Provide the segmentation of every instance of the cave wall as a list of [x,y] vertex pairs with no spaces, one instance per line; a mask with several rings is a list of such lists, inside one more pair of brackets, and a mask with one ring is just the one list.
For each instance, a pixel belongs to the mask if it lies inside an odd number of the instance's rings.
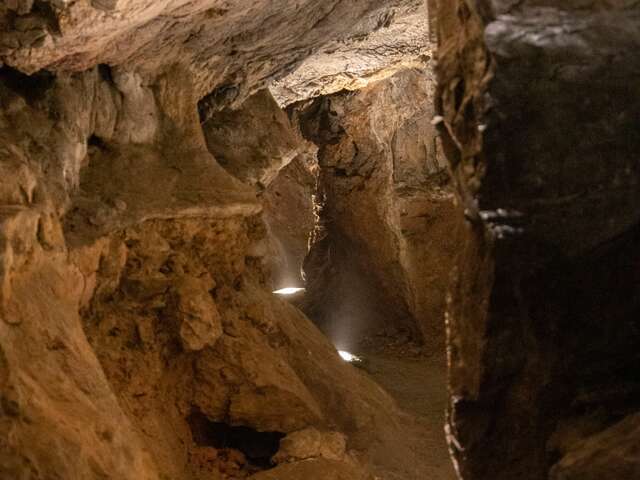
[[304,135],[318,145],[319,180],[318,187],[319,223],[305,267],[308,295],[305,308],[339,345],[356,342],[366,333],[370,334],[379,329],[399,329],[434,346],[442,347],[444,334],[444,313],[447,284],[457,247],[457,230],[461,223],[454,214],[454,201],[432,119],[433,80],[425,69],[408,69],[354,93],[344,92],[320,98],[309,104],[302,104],[291,109]]
[[638,116],[638,60],[628,53],[638,48],[640,12],[634,2],[460,1],[439,3],[439,35],[437,112],[445,119],[440,126],[460,203],[458,215],[467,219],[463,252],[459,257],[447,311],[450,399],[447,436],[461,476],[466,479],[557,479],[634,478],[640,474],[634,445],[638,444],[637,416],[639,380],[636,367],[638,360],[639,267],[636,250],[639,209]]
[[[406,463],[415,442],[405,433],[407,421],[390,397],[358,371],[341,360],[333,346],[301,312],[271,295],[269,231],[262,216],[264,197],[258,196],[252,179],[245,183],[228,172],[242,165],[215,161],[225,145],[207,134],[203,124],[214,115],[262,99],[252,114],[262,122],[236,124],[240,138],[254,139],[254,152],[263,148],[257,129],[278,126],[272,115],[284,116],[270,97],[260,92],[268,82],[295,69],[300,61],[332,42],[362,42],[373,30],[382,34],[399,17],[422,2],[210,2],[87,1],[57,2],[25,0],[1,3],[0,17],[0,479],[84,478],[150,479],[297,478],[330,472],[335,478],[419,477]],[[216,429],[270,437],[269,445],[244,445],[244,450],[216,443]],[[294,157],[276,151],[265,162],[275,170]],[[274,175],[252,177],[268,183]]]
[[[268,230],[268,240],[260,247],[271,272],[274,288],[294,287],[303,285],[302,266],[308,251],[309,239],[315,225],[314,201],[317,179],[317,146],[303,138],[297,126],[293,125],[285,112],[275,100],[267,88],[251,96],[237,108],[214,108],[200,117],[208,149],[225,170],[242,182],[255,188],[263,205],[263,218]],[[207,98],[203,103],[211,104]]]
[[309,252],[310,242],[317,223],[316,206],[313,200],[316,198],[318,169],[317,165],[316,148],[311,148],[308,152],[301,154],[282,170],[265,191],[263,195],[264,205],[264,219],[270,234],[273,254],[267,258],[271,264],[272,278],[276,289],[291,287],[304,287],[306,281],[302,267]]
[[[190,419],[195,413],[211,421],[285,435],[296,434],[290,441],[307,458],[318,459],[316,468],[323,469],[325,453],[304,439],[309,427],[342,441],[343,447],[329,456],[331,468],[368,477],[368,471],[402,470],[402,460],[412,443],[401,439],[401,418],[393,401],[372,382],[340,359],[331,343],[297,309],[271,295],[269,273],[264,260],[267,231],[255,192],[220,168],[207,149],[188,75],[178,70],[145,87],[133,76],[120,77],[120,72],[101,67],[81,74],[32,77],[3,68],[0,94],[2,102],[2,276],[0,462],[0,478],[244,478],[264,470],[236,452],[197,442]],[[300,458],[284,452],[276,460],[286,472]],[[394,456],[379,455],[394,445]],[[138,122],[139,114],[153,118]]]

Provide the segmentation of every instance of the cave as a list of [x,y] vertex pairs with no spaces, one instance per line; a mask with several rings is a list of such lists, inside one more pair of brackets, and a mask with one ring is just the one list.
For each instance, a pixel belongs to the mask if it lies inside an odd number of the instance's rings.
[[8,0],[0,3],[0,480],[640,480],[640,56],[640,4],[633,0],[174,0]]

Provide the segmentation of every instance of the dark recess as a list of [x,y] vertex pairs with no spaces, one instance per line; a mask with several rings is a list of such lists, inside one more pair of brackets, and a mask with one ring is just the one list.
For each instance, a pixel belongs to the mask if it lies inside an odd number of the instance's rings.
[[271,457],[279,450],[280,441],[286,434],[279,432],[261,432],[247,426],[232,426],[225,423],[212,421],[200,411],[194,410],[187,419],[190,426],[194,442],[200,446],[210,446],[218,449],[229,448],[241,451],[246,457],[248,462],[253,466],[265,469],[273,467]]
[[16,69],[5,65],[0,68],[0,83],[7,86],[9,89],[23,97],[27,102],[31,104],[43,99],[45,94],[53,85],[55,81],[55,75],[48,71],[42,70],[31,75],[25,74]]

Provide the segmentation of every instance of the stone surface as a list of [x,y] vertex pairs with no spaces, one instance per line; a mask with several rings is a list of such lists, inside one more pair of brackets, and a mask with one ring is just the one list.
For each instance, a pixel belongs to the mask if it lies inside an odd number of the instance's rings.
[[344,93],[318,99],[309,105],[296,106],[298,120],[305,135],[317,143],[320,173],[318,190],[319,222],[305,267],[308,279],[306,312],[326,330],[337,344],[348,351],[367,330],[384,327],[408,329],[432,345],[443,345],[446,289],[457,246],[457,230],[461,223],[454,214],[453,195],[448,186],[445,166],[431,121],[433,114],[431,104],[433,82],[423,70],[409,69],[352,94]]
[[[403,431],[404,418],[391,398],[366,376],[340,359],[333,346],[301,312],[272,295],[267,261],[268,230],[261,217],[262,201],[253,189],[224,170],[209,151],[200,121],[198,79],[178,65],[156,76],[152,85],[131,69],[100,65],[79,73],[43,72],[30,76],[5,66],[0,71],[0,148],[2,175],[0,182],[0,477],[35,478],[203,479],[244,478],[270,466],[260,462],[260,445],[220,446],[214,428],[245,427],[249,432],[282,435],[311,427],[343,434],[362,466],[315,460],[302,467],[309,475],[334,470],[336,475],[368,468],[382,476],[408,478],[405,462],[414,442]],[[43,52],[35,49],[30,61],[37,62]],[[82,3],[65,6],[71,9],[91,8]],[[37,3],[36,14],[43,14],[44,3]],[[78,68],[89,58],[77,55]]]
[[249,98],[236,110],[226,109],[216,112],[201,111],[204,132],[209,150],[227,171],[244,182],[264,188],[269,185],[281,169],[304,151],[305,146],[303,140],[296,135],[285,112],[280,109],[268,90],[262,90]]
[[[188,71],[200,97],[213,92],[212,98],[225,104],[242,101],[247,95],[264,87],[269,79],[286,75],[308,56],[324,47],[323,53],[330,51],[329,45],[340,45],[343,51],[354,51],[373,32],[380,31],[372,43],[373,48],[349,57],[354,62],[362,62],[362,56],[377,55],[377,59],[366,74],[373,75],[373,70],[386,68],[388,63],[401,62],[405,50],[409,58],[416,55],[415,32],[398,44],[400,53],[392,48],[398,31],[391,26],[422,7],[422,0],[368,0],[355,3],[342,0],[306,0],[302,2],[287,0],[248,2],[236,0],[130,0],[61,2],[52,0],[5,2],[0,6],[0,28],[3,32],[0,53],[1,62],[29,73],[45,68],[49,70],[82,71],[99,64],[125,66],[128,71],[137,71],[149,80],[178,63]],[[386,51],[376,53],[376,46],[386,45]]]
[[[383,390],[336,355],[335,348],[299,310],[269,293],[305,256],[308,225],[320,216],[307,266],[312,312],[319,318],[346,298],[336,312],[334,338],[349,343],[360,339],[359,322],[389,326],[386,334],[401,340],[412,329],[429,341],[441,339],[440,320],[446,307],[450,402],[446,433],[463,480],[638,478],[640,265],[638,92],[640,11],[633,0],[456,0],[439,3],[438,90],[432,112],[429,75],[406,67],[431,68],[429,38],[435,1],[403,0],[257,0],[11,0],[0,3],[0,479],[174,479],[284,478],[419,480],[425,470],[416,430]],[[455,200],[444,182],[431,120],[434,113],[456,192]],[[319,191],[314,205],[307,194],[315,188],[315,150],[297,136],[296,125],[319,146]],[[283,437],[282,457],[292,461],[275,466],[269,463]],[[294,125],[276,106],[289,105]],[[303,228],[289,232],[292,220]]]
[[604,431],[596,434],[576,444],[550,472],[550,478],[554,480],[571,480],[575,479],[590,480],[605,478],[614,480],[634,478],[640,471],[640,437],[640,414],[634,414]]
[[318,169],[317,165],[316,148],[310,144],[307,152],[299,156],[283,169],[262,196],[264,203],[264,218],[272,240],[270,260],[274,288],[298,287],[304,285],[303,264],[308,253],[311,236],[317,222],[316,207],[314,200],[316,196]]
[[300,431],[290,433],[280,441],[280,449],[274,457],[274,461],[279,464],[319,457],[326,459],[339,461],[344,459],[346,447],[346,439],[344,435],[338,432],[322,432],[314,428],[308,428]]
[[373,31],[368,35],[363,32],[355,42],[332,41],[307,58],[291,73],[271,84],[269,88],[280,105],[285,106],[302,100],[331,94],[344,90],[354,91],[363,88],[372,82],[383,80],[399,71],[414,67],[419,68],[432,56],[432,45],[429,41],[430,29],[427,5],[425,1],[412,1],[392,8],[384,15],[380,16]]
[[[205,347],[214,345],[216,341],[222,334],[221,316],[209,293],[214,286],[213,282],[190,277],[186,277],[180,280],[176,281],[177,313],[180,323],[180,335],[184,348],[190,350],[200,350]],[[166,282],[161,280],[159,284],[166,286]]]
[[[638,265],[636,249],[639,204],[637,154],[640,140],[635,125],[640,107],[636,81],[639,62],[625,53],[638,48],[640,13],[632,2],[462,1],[440,3],[437,112],[444,118],[441,128],[460,203],[459,216],[469,219],[448,303],[448,346],[450,377],[449,439],[462,479],[548,479],[550,468],[572,445],[558,451],[549,441],[562,423],[581,424],[581,418],[605,412],[600,429],[638,410],[638,378],[631,372],[638,359]],[[610,442],[607,436],[595,436],[594,441]],[[589,479],[587,468],[578,477]]]
[[352,464],[333,460],[321,459],[311,459],[279,466],[272,470],[259,473],[249,478],[255,480],[295,480],[303,478],[311,480],[372,480],[376,478],[364,470]]

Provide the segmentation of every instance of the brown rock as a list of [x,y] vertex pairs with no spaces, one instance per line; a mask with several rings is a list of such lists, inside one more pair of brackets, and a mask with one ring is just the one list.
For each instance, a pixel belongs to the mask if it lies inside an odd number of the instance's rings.
[[339,461],[344,459],[346,450],[346,439],[344,435],[338,432],[322,432],[312,427],[306,429],[288,434],[285,438],[280,441],[280,448],[277,454],[273,457],[274,462],[279,464],[320,457],[326,459]]
[[630,479],[636,477],[640,469],[640,413],[628,417],[604,431],[589,437],[575,444],[572,450],[567,453],[551,470],[549,478],[553,480],[594,480],[604,478],[615,480]]
[[291,162],[304,148],[302,140],[297,137],[284,111],[280,109],[268,90],[262,90],[249,98],[236,110],[226,109],[206,115],[203,119],[203,129],[209,150],[223,167],[237,178],[247,183],[264,187],[270,184],[280,170]]
[[282,465],[270,470],[253,475],[249,478],[253,480],[297,480],[301,479],[318,480],[374,480],[373,476],[361,468],[351,463],[321,458],[319,459],[310,459]]
[[444,342],[444,316],[446,292],[455,255],[461,220],[456,216],[453,195],[447,180],[445,165],[431,120],[433,113],[431,102],[432,81],[424,70],[408,69],[353,94],[342,93],[322,98],[293,110],[306,137],[317,143],[320,173],[317,196],[319,221],[304,268],[309,282],[304,310],[329,334],[336,344],[347,346],[362,335],[363,331],[395,325],[413,331],[414,336],[442,349]]
[[[638,305],[637,258],[633,244],[638,241],[639,198],[637,153],[640,141],[632,120],[640,109],[637,84],[624,79],[635,78],[639,62],[618,55],[638,47],[638,6],[627,2],[469,1],[440,2],[437,114],[460,205],[459,216],[469,219],[447,304],[450,399],[448,426],[450,445],[461,476],[466,479],[544,479],[562,452],[548,448],[550,438],[562,420],[601,411],[610,412],[607,424],[638,409],[638,383],[628,372],[637,361],[637,307],[620,308],[616,305]],[[586,464],[570,478],[590,478]],[[556,478],[565,478],[560,468]]]
[[180,336],[185,349],[196,351],[208,346],[212,346],[222,334],[222,328],[220,314],[208,291],[213,287],[208,281],[191,277],[184,277],[176,282],[177,308],[178,318],[180,322]]

